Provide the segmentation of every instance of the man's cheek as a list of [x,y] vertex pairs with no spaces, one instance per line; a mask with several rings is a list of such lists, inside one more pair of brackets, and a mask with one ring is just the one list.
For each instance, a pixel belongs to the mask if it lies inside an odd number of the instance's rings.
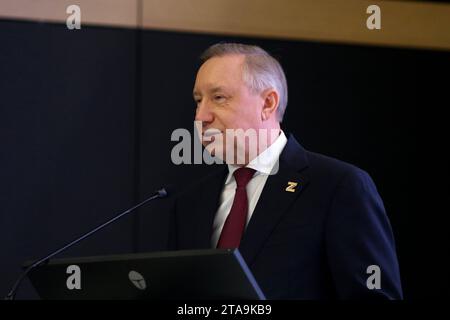
[[224,138],[222,134],[218,134],[213,136],[208,137],[204,137],[207,139],[206,144],[207,145],[204,144],[206,150],[213,156],[223,159],[225,154],[225,149]]

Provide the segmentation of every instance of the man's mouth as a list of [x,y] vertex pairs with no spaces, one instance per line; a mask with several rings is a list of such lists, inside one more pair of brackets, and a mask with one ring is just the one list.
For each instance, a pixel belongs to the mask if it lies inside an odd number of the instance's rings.
[[222,133],[219,129],[211,128],[212,129],[207,129],[207,130],[203,132],[203,136],[202,137],[205,142],[210,142],[214,141],[215,137],[218,135],[222,134]]

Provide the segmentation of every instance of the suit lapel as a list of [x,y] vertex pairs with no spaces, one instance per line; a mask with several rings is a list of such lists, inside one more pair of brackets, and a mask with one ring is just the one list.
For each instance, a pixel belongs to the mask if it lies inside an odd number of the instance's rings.
[[305,150],[301,147],[292,135],[290,135],[287,144],[280,156],[279,169],[276,174],[269,176],[245,232],[239,249],[245,260],[250,265],[265,242],[279,222],[282,218],[284,214],[299,196],[308,183],[308,179],[303,170],[308,166],[307,162]]
[[199,192],[196,196],[198,201],[197,206],[191,221],[195,233],[192,238],[193,239],[192,248],[211,248],[212,227],[215,215],[218,207],[220,196],[224,183],[226,177],[228,173],[227,167],[223,166],[222,168],[206,179],[205,179]]

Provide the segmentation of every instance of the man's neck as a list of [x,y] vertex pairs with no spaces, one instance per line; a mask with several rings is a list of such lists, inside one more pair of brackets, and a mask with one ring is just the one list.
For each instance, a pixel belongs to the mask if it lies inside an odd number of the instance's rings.
[[243,167],[248,165],[248,164],[271,146],[275,142],[282,132],[280,127],[265,128],[259,129],[257,140],[257,148],[256,153],[249,152],[250,147],[248,143],[246,143],[245,163],[238,165]]

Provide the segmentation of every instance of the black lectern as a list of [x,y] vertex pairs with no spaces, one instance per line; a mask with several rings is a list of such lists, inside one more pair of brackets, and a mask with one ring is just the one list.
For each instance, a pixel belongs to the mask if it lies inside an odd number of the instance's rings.
[[251,272],[237,249],[229,250],[221,250],[209,249],[203,250],[169,251],[152,253],[60,259],[54,259],[30,272],[29,277],[33,285],[42,299],[173,299],[240,299],[265,300],[264,296]]

